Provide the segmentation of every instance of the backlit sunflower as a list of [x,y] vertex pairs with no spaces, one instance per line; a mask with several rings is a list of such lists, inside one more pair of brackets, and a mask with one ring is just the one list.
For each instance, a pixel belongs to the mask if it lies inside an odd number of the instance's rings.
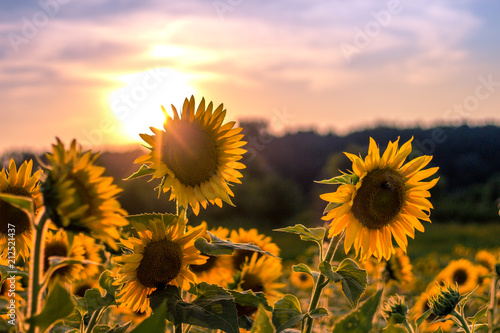
[[[277,257],[280,255],[280,249],[276,244],[272,242],[272,237],[261,234],[255,228],[248,230],[241,228],[237,230],[232,230],[230,236],[229,240],[234,243],[252,243],[257,246],[262,250],[268,252]],[[250,250],[235,250],[232,256],[228,256],[220,257],[220,260],[224,261],[226,265],[232,267],[233,270],[241,270],[242,267],[246,260],[249,260],[255,252]],[[265,254],[257,253],[258,258]],[[275,260],[280,260],[277,258],[269,257]]]
[[337,188],[336,192],[323,194],[321,198],[329,203],[324,220],[331,220],[329,232],[330,237],[337,235],[346,229],[344,244],[346,254],[352,246],[356,250],[356,255],[363,259],[372,255],[379,259],[384,258],[388,260],[395,251],[392,240],[393,236],[399,246],[405,253],[407,246],[407,235],[414,239],[415,229],[424,232],[424,227],[419,220],[430,221],[429,216],[432,205],[427,199],[430,195],[429,190],[437,183],[438,178],[426,182],[422,181],[437,172],[438,167],[422,170],[431,161],[432,157],[426,155],[418,157],[405,164],[405,160],[411,152],[411,139],[398,149],[399,138],[394,143],[390,141],[382,157],[374,140],[371,137],[368,154],[365,159],[349,153],[344,153],[352,162],[353,174],[344,174],[344,182]]
[[94,154],[90,151],[82,152],[80,147],[73,139],[69,150],[65,150],[63,143],[57,138],[57,144],[53,146],[53,152],[45,154],[50,164],[46,167],[48,173],[46,181],[41,185],[47,212],[52,221],[58,226],[70,231],[86,233],[109,244],[112,248],[117,249],[115,240],[119,238],[118,228],[129,224],[122,215],[127,215],[115,197],[122,190],[113,184],[113,177],[102,177],[105,169],[94,164],[98,154]]
[[243,135],[239,134],[243,128],[233,128],[236,122],[223,123],[226,112],[221,104],[214,111],[212,101],[205,109],[205,102],[203,98],[195,113],[195,101],[192,95],[190,100],[185,99],[181,116],[172,105],[173,120],[162,106],[166,119],[162,129],[150,128],[154,135],[140,134],[141,138],[148,144],[151,151],[147,154],[135,160],[135,163],[148,164],[154,171],[152,178],[163,178],[160,187],[166,192],[171,191],[170,200],[177,199],[179,204],[184,207],[191,206],[197,215],[201,205],[206,209],[207,203],[216,204],[222,207],[222,201],[231,204],[230,196],[234,196],[229,186],[230,182],[241,183],[239,179],[243,176],[238,170],[246,167],[238,161],[246,151],[240,148],[247,143],[242,141]]
[[466,259],[458,259],[450,262],[437,276],[435,280],[439,285],[443,285],[448,284],[453,285],[457,284],[460,294],[465,294],[473,290],[479,283],[479,274],[477,270],[472,262]]
[[413,282],[414,276],[412,270],[412,266],[409,257],[399,248],[397,248],[393,256],[386,262],[385,269],[385,276],[387,281],[394,281],[402,286],[407,287]]
[[146,311],[149,306],[149,300],[147,296],[159,286],[169,284],[178,286],[185,290],[190,289],[190,282],[196,282],[196,276],[187,267],[192,264],[200,265],[206,262],[206,257],[202,256],[194,246],[195,239],[203,233],[203,226],[196,227],[183,234],[185,224],[176,220],[167,227],[158,218],[149,222],[149,228],[142,224],[135,224],[140,239],[132,237],[121,241],[125,246],[133,250],[133,254],[126,254],[114,259],[119,263],[124,263],[118,271],[118,277],[114,284],[122,287],[118,296],[122,304],[130,308],[134,311]]
[[[8,251],[7,240],[9,233],[9,224],[14,225],[15,229],[14,235],[16,254],[15,259],[17,260],[21,255],[24,259],[28,257],[32,241],[32,234],[31,223],[28,216],[21,210],[0,199],[0,257],[5,258]],[[36,171],[32,176],[32,171],[33,163],[31,159],[29,162],[24,161],[18,170],[13,159],[11,158],[8,171],[3,167],[0,173],[0,193],[3,193],[31,197],[33,200],[35,212],[39,211],[42,205],[42,199],[39,180],[42,171]]]
[[[223,255],[221,256],[208,256],[206,263],[199,265],[190,265],[189,268],[198,278],[198,282],[205,282],[209,284],[216,284],[223,287],[227,287],[228,283],[232,280],[233,270],[225,265],[223,260],[220,259],[229,256],[227,255]],[[227,239],[229,235],[229,230],[226,228],[218,226],[220,227],[209,230],[212,234],[221,239]],[[201,226],[205,229],[201,235],[210,242],[211,241],[210,237],[206,231],[207,226],[206,222],[202,222]],[[194,228],[188,225],[187,230]]]
[[96,278],[87,278],[89,279],[84,279],[76,281],[74,281],[71,285],[71,293],[76,296],[83,297],[85,296],[85,292],[90,289],[97,287],[98,289],[99,285],[99,284]]
[[313,287],[314,283],[314,279],[311,275],[304,272],[300,272],[292,271],[290,275],[290,283],[299,289],[304,290],[309,290]]
[[98,264],[102,263],[102,259],[100,254],[101,248],[96,242],[94,238],[87,236],[83,234],[78,234],[74,239],[81,244],[85,250],[84,255],[84,259],[93,262],[97,264],[83,264],[83,269],[80,277],[83,279],[91,279],[95,277],[99,272],[99,268]]
[[[254,253],[244,264],[242,268],[241,273],[234,282],[236,286],[235,290],[242,291],[251,290],[254,292],[263,292],[266,296],[269,305],[273,305],[283,294],[277,289],[284,288],[286,284],[278,282],[282,275],[282,265],[281,261],[267,255],[259,257],[257,252]],[[255,312],[258,309],[247,306],[238,306],[237,308],[240,315],[249,315]]]
[[[411,310],[414,321],[415,320],[428,310],[430,309],[429,304],[429,300],[437,294],[439,293],[439,287],[434,287],[422,293]],[[444,322],[440,322],[432,323],[433,320],[436,319],[436,315],[432,314],[424,321],[420,327],[419,332],[434,332],[440,328],[441,328],[443,332],[450,332],[450,330],[453,325],[453,321],[449,320]]]
[[497,260],[496,256],[492,253],[488,251],[484,250],[479,250],[481,251],[478,251],[475,257],[475,261],[480,265],[488,269],[489,273],[494,271]]
[[[68,235],[63,229],[59,229],[57,232],[47,231],[45,241],[43,257],[43,270],[45,275],[47,273],[51,265],[50,259],[54,256],[67,258],[77,260],[85,260],[85,250],[81,242],[75,237],[73,240],[72,244],[69,244]],[[58,281],[62,284],[71,282],[80,278],[80,274],[84,268],[82,264],[69,264],[56,269],[52,274],[50,278],[50,284],[53,285]]]

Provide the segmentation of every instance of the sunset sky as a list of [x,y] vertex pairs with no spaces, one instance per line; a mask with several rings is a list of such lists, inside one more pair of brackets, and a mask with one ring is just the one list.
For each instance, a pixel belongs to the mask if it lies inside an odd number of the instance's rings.
[[193,94],[198,102],[203,97],[217,105],[223,103],[228,111],[227,120],[267,119],[276,133],[292,130],[313,128],[322,132],[333,131],[340,134],[382,122],[402,126],[442,124],[467,122],[471,124],[500,123],[500,2],[491,0],[353,1],[284,0],[280,1],[245,0],[125,1],[95,0],[44,0],[36,1],[0,0],[0,153],[14,149],[49,150],[56,136],[67,142],[76,137],[87,148],[98,148],[140,140],[138,133],[149,132],[148,126],[160,127],[163,118],[160,105],[181,107],[183,98]]

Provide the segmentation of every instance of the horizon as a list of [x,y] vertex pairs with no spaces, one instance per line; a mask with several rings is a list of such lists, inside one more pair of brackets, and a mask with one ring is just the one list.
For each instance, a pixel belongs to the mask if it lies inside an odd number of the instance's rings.
[[179,4],[153,0],[131,3],[102,0],[84,3],[65,0],[30,0],[21,2],[8,0],[0,3],[0,144],[0,151],[25,147],[37,150],[49,149],[56,136],[67,142],[75,138],[89,148],[139,142],[139,133],[149,133],[148,126],[160,127],[164,118],[159,105],[181,107],[184,98],[194,95],[197,105],[203,97],[217,105],[223,103],[227,111],[226,121],[252,119],[266,119],[275,134],[312,128],[321,133],[333,132],[343,134],[384,123],[403,127],[466,123],[470,125],[485,123],[500,124],[499,105],[500,67],[498,30],[500,26],[495,14],[500,10],[500,3],[487,1],[426,1],[417,2],[391,0],[384,2],[354,1],[350,3],[313,1],[213,1],[188,0]]

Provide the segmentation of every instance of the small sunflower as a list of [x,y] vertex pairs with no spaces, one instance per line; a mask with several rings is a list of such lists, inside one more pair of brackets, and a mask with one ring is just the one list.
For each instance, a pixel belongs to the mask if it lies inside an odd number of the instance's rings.
[[[286,284],[278,282],[282,275],[282,265],[281,261],[267,255],[259,257],[255,251],[251,258],[245,262],[242,268],[241,273],[234,282],[236,286],[235,290],[242,291],[251,290],[254,292],[262,292],[265,294],[269,304],[274,304],[283,294],[277,289],[284,288]],[[239,309],[239,314],[249,315],[255,312],[258,308],[253,308],[246,306],[244,306]]]
[[290,280],[291,284],[301,290],[309,290],[313,287],[314,283],[314,280],[312,276],[304,272],[300,272],[292,271],[290,275]]
[[[439,293],[440,289],[439,287],[434,287],[422,293],[412,308],[413,320],[415,320],[428,310],[430,310],[429,301]],[[443,322],[439,322],[431,323],[438,317],[432,313],[422,324],[419,331],[426,332],[434,332],[440,328],[445,332],[449,332],[453,325],[453,321],[449,320]]]
[[412,270],[412,266],[409,257],[399,248],[397,248],[394,254],[386,263],[385,267],[386,277],[388,281],[394,281],[399,284],[406,287],[410,285],[413,281],[414,277]]
[[80,297],[84,297],[87,290],[97,287],[99,287],[99,283],[98,282],[95,278],[91,279],[84,279],[76,281],[71,284],[71,293],[76,296]]
[[[280,249],[276,244],[272,242],[272,237],[261,234],[255,228],[248,230],[241,228],[237,230],[232,230],[230,236],[229,240],[234,243],[252,243],[257,246],[262,250],[268,252],[277,257],[280,255]],[[250,259],[255,252],[250,250],[235,250],[232,256],[225,256],[220,258],[235,271],[240,270],[245,262]],[[258,258],[264,255],[260,253],[257,253]],[[271,257],[274,261],[279,259]]]
[[[198,281],[210,284],[216,284],[223,287],[227,287],[228,283],[232,278],[233,270],[225,265],[221,257],[228,257],[226,254],[221,256],[208,256],[206,263],[199,265],[190,265],[189,268],[198,277]],[[209,232],[221,239],[227,239],[230,231],[226,228],[218,226],[220,227],[209,230]],[[201,236],[211,242],[210,236],[206,232],[207,226],[206,222],[202,222],[201,226],[202,226],[204,230]],[[190,231],[193,227],[188,225],[187,230]]]
[[[47,231],[43,253],[43,270],[46,274],[50,266],[50,258],[54,256],[65,257],[76,260],[85,260],[85,250],[81,242],[75,237],[70,245],[67,234],[63,229],[59,229],[57,232]],[[82,264],[70,264],[61,267],[55,270],[50,277],[51,285],[55,284],[58,280],[62,284],[71,282],[78,279],[80,274],[84,268]]]
[[135,311],[146,311],[149,307],[149,300],[148,295],[162,285],[170,284],[178,286],[185,290],[190,289],[190,282],[196,282],[196,276],[187,267],[192,264],[200,265],[206,262],[206,257],[202,256],[194,246],[195,239],[201,235],[203,231],[202,225],[182,234],[185,224],[180,221],[175,221],[167,227],[158,218],[149,222],[149,227],[139,224],[134,224],[140,238],[131,237],[126,240],[122,240],[123,244],[133,250],[134,253],[115,257],[115,261],[124,265],[118,270],[118,277],[114,285],[120,285],[121,289],[118,296],[124,306],[128,307]]
[[492,253],[488,251],[484,250],[479,250],[481,251],[478,251],[475,257],[475,262],[489,270],[489,272],[493,272],[495,270],[495,266],[497,262],[497,260],[496,256]]
[[[28,216],[21,210],[0,199],[0,250],[0,257],[6,257],[8,252],[7,241],[9,231],[8,224],[15,225],[15,233],[16,262],[20,255],[25,259],[29,256],[32,239],[32,229],[31,222]],[[0,193],[19,195],[33,198],[35,213],[39,211],[42,206],[42,199],[39,182],[41,171],[37,171],[32,174],[33,163],[31,159],[29,162],[24,161],[18,170],[13,159],[11,158],[8,171],[3,168],[0,173]]]
[[407,236],[414,238],[416,229],[423,232],[424,228],[420,220],[431,222],[429,216],[432,205],[427,198],[430,197],[429,189],[437,183],[438,178],[428,182],[422,181],[437,172],[438,167],[422,170],[431,161],[432,157],[426,155],[418,157],[405,164],[405,160],[411,152],[411,139],[398,149],[399,139],[394,142],[390,142],[382,157],[374,140],[371,137],[368,154],[365,159],[349,153],[344,153],[352,161],[353,174],[343,175],[353,183],[344,183],[337,188],[336,192],[323,194],[321,198],[329,203],[327,212],[323,219],[327,221],[331,220],[329,232],[330,237],[337,235],[345,229],[344,247],[347,254],[352,246],[361,259],[371,256],[388,260],[395,251],[392,240],[393,236],[399,246],[405,253],[408,244]]
[[91,279],[97,275],[100,270],[98,264],[102,263],[102,259],[100,254],[101,248],[97,243],[96,245],[95,239],[81,233],[75,236],[75,240],[82,245],[85,251],[84,254],[84,259],[93,262],[97,264],[83,264],[84,269],[82,270],[80,278],[84,279]]
[[479,283],[479,274],[477,270],[472,262],[466,259],[458,259],[450,262],[437,276],[435,280],[439,285],[443,285],[448,284],[453,285],[457,284],[460,294],[465,294],[473,290]]
[[65,149],[63,143],[57,138],[57,144],[53,146],[53,152],[45,154],[50,164],[47,168],[47,178],[42,186],[42,190],[47,212],[54,223],[59,227],[76,232],[83,232],[109,244],[112,248],[117,249],[115,240],[119,238],[118,228],[129,224],[123,216],[127,214],[121,207],[115,196],[122,191],[114,184],[112,177],[102,177],[105,169],[94,164],[98,155],[88,151],[82,153],[80,146],[73,140],[69,149]]
[[247,143],[242,141],[243,135],[239,134],[243,128],[233,128],[236,122],[229,122],[222,125],[226,112],[221,104],[214,111],[212,101],[205,109],[205,102],[203,98],[195,113],[195,101],[192,95],[190,100],[185,99],[181,116],[173,105],[173,119],[167,114],[166,110],[161,106],[166,118],[162,130],[151,127],[152,135],[140,134],[141,138],[149,145],[151,150],[148,154],[136,159],[134,163],[149,164],[154,171],[152,178],[163,178],[160,187],[166,192],[171,191],[170,200],[176,199],[181,206],[186,207],[190,205],[197,215],[201,205],[205,209],[208,202],[222,207],[222,201],[231,204],[230,196],[235,196],[228,186],[230,182],[241,183],[239,179],[243,176],[238,170],[246,167],[239,161],[246,150],[240,148]]

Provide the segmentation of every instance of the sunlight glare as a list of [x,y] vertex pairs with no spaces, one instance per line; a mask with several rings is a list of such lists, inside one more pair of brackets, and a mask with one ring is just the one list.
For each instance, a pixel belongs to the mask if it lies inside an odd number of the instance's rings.
[[184,100],[195,94],[195,90],[189,83],[189,76],[167,68],[155,68],[144,72],[125,75],[118,78],[126,85],[110,94],[109,100],[111,108],[115,116],[122,122],[124,132],[128,137],[127,139],[141,140],[139,134],[144,133],[151,134],[149,127],[161,128],[165,118],[160,106],[163,105],[169,114],[172,116],[171,103],[180,111]]

